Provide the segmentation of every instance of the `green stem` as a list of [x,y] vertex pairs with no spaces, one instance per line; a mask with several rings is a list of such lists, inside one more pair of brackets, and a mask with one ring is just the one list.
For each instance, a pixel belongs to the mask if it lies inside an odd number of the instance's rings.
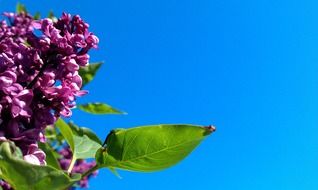
[[68,173],[72,173],[71,172],[75,164],[76,160],[77,160],[75,156],[73,156],[71,162],[67,171]]
[[44,137],[49,138],[53,139],[56,138],[56,135],[48,135]]

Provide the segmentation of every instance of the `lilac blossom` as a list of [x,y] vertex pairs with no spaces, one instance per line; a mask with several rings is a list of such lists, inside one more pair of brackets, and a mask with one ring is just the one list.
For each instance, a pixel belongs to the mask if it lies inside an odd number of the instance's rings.
[[28,14],[23,12],[18,14],[12,13],[4,13],[5,20],[0,21],[0,140],[11,140],[21,149],[25,160],[31,163],[41,165],[45,164],[45,154],[37,146],[38,141],[45,141],[43,134],[45,127],[53,124],[59,116],[70,117],[72,113],[71,109],[76,106],[75,102],[76,98],[84,95],[88,92],[81,90],[82,84],[82,80],[78,73],[79,68],[88,64],[89,58],[88,51],[93,48],[97,48],[98,38],[92,33],[88,31],[89,25],[82,20],[79,16],[73,16],[65,13],[55,22],[48,18],[40,20],[35,20]]
[[0,187],[4,190],[13,190],[13,188],[6,182],[0,179]]

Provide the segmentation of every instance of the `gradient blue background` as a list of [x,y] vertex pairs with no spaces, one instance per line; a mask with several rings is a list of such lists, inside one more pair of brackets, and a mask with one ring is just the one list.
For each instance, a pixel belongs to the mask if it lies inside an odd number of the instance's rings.
[[[101,39],[99,50],[91,52],[92,61],[104,60],[105,64],[92,83],[86,87],[92,92],[78,102],[97,101],[106,102],[130,114],[122,116],[101,116],[87,115],[75,110],[73,119],[79,124],[93,128],[101,138],[105,137],[109,130],[113,128],[162,123],[174,123],[213,124],[217,126],[217,132],[207,139],[198,149],[179,165],[164,171],[152,174],[120,172],[123,179],[118,179],[106,170],[101,171],[97,178],[91,180],[90,189],[133,190],[171,190],[194,189],[223,190],[318,190],[318,184],[318,54],[318,1],[272,0],[197,0],[167,0],[149,1],[145,0],[61,1],[21,0],[31,12],[41,11],[43,13],[53,10],[58,16],[63,11],[79,14],[91,25],[91,29]],[[9,0],[0,0],[0,11],[13,11],[17,2]]]

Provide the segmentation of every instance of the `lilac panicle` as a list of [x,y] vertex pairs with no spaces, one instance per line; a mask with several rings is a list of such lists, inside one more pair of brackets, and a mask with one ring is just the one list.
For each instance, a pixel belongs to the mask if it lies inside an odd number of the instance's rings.
[[25,160],[31,163],[40,165],[45,163],[45,154],[37,146],[37,141],[45,141],[43,134],[45,127],[53,124],[59,116],[70,117],[72,114],[71,109],[76,106],[75,101],[77,97],[85,95],[86,91],[81,90],[82,84],[82,80],[78,73],[79,68],[88,64],[89,58],[88,51],[93,48],[97,48],[98,38],[92,33],[88,31],[89,25],[82,20],[78,15],[73,16],[65,13],[55,22],[50,19],[34,20],[32,16],[23,12],[18,14],[14,13],[4,13],[5,20],[0,21],[0,140],[11,140],[21,149]]

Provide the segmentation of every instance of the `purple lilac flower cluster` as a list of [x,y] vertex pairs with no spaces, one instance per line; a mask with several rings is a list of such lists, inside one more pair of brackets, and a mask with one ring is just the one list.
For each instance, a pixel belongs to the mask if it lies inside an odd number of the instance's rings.
[[[83,174],[84,173],[96,165],[95,161],[91,161],[89,162],[83,159],[78,159],[75,164],[72,170],[71,174],[79,173]],[[58,151],[61,156],[60,160],[59,158],[59,163],[61,167],[63,170],[67,170],[68,169],[71,162],[72,157],[72,153],[69,147],[64,147],[64,148],[59,151]],[[81,179],[78,183],[79,186],[83,188],[87,188],[88,186],[88,181],[92,176],[96,176],[98,172],[99,171],[94,171],[93,173]]]
[[46,126],[52,125],[59,116],[70,117],[72,113],[71,109],[75,107],[75,101],[76,97],[86,95],[86,91],[81,90],[82,80],[78,73],[79,68],[88,64],[89,58],[88,51],[92,48],[96,48],[99,40],[94,34],[88,31],[89,25],[82,20],[79,16],[73,16],[65,13],[55,22],[48,18],[40,20],[35,20],[28,14],[23,12],[18,14],[12,13],[4,13],[5,20],[0,21],[0,140],[11,140],[21,149],[25,160],[34,164],[45,164],[45,154],[37,146],[37,141],[46,141],[42,132]]

